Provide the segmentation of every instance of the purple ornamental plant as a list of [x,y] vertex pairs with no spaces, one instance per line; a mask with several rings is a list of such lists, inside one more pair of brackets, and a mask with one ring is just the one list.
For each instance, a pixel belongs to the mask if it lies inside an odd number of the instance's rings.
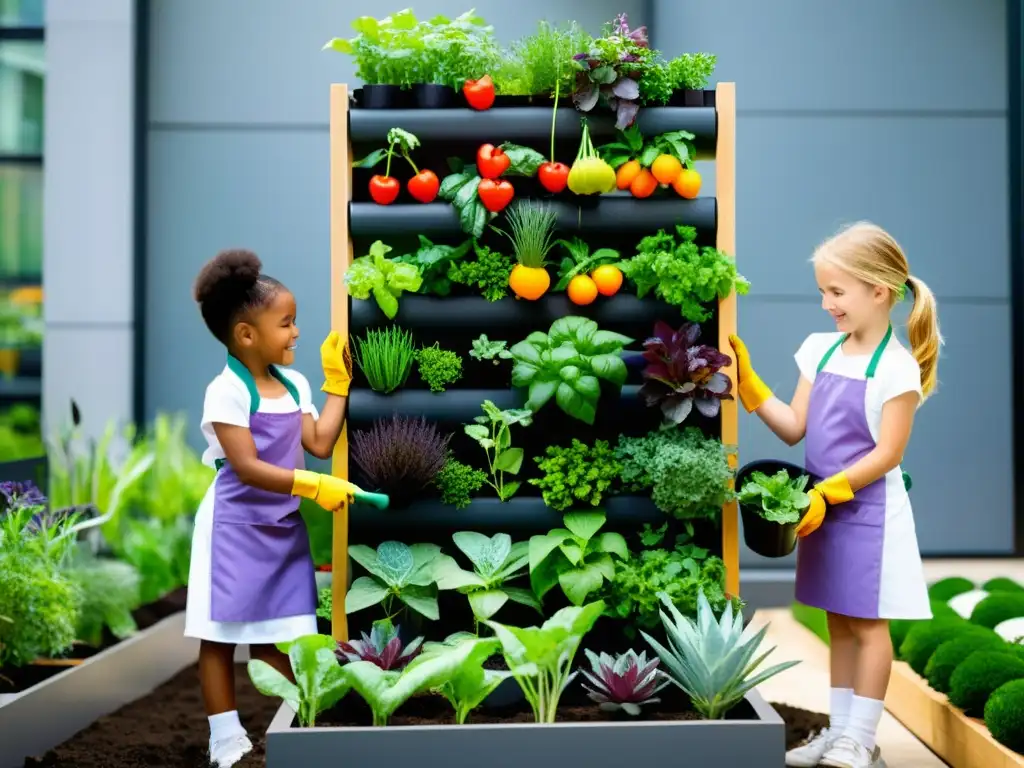
[[616,128],[623,131],[635,121],[639,108],[639,82],[643,62],[650,51],[646,25],[630,31],[627,14],[623,13],[618,15],[607,29],[604,37],[596,39],[592,48],[588,51],[575,54],[573,61],[578,70],[573,98],[574,105],[582,112],[589,112],[601,101],[616,113]]
[[719,414],[721,400],[733,399],[731,394],[732,382],[720,369],[731,364],[731,358],[713,347],[697,343],[700,333],[698,324],[688,322],[675,331],[666,323],[658,320],[654,329],[654,335],[645,341],[642,359],[648,362],[642,374],[645,381],[639,393],[649,407],[659,406],[668,426],[681,424],[690,414],[694,405],[703,416],[713,417]]
[[362,640],[340,641],[335,653],[340,663],[360,661],[369,661],[383,670],[401,670],[421,652],[424,637],[417,637],[404,648],[399,635],[399,626],[385,619],[374,623],[369,637],[365,632],[361,632]]
[[607,711],[622,710],[633,716],[640,714],[642,706],[661,702],[654,695],[672,681],[659,667],[659,658],[654,658],[648,661],[645,652],[638,654],[632,649],[614,658],[603,651],[599,656],[586,648],[585,653],[591,667],[590,671],[581,668],[582,674],[593,687],[583,683],[590,699],[598,703],[601,709]]

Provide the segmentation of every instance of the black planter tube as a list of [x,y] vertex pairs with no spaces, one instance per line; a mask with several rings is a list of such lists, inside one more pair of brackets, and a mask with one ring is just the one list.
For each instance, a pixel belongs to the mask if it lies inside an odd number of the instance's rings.
[[607,298],[601,296],[593,304],[584,306],[573,304],[564,293],[546,295],[537,301],[517,300],[511,297],[495,302],[474,296],[451,298],[417,295],[403,295],[399,301],[399,311],[393,322],[387,319],[374,300],[352,300],[350,307],[350,334],[361,335],[369,328],[379,328],[395,323],[414,332],[427,331],[461,330],[471,326],[476,333],[487,333],[490,338],[514,339],[513,344],[531,330],[546,329],[559,318],[569,315],[578,315],[593,319],[601,329],[610,330],[638,326],[644,329],[645,337],[638,337],[634,346],[639,350],[644,338],[651,333],[657,320],[664,320],[677,327],[684,323],[678,309],[652,298],[639,299],[630,293]]
[[[351,505],[349,515],[350,536],[362,542],[366,539],[406,537],[402,540],[418,540],[412,533],[442,533],[448,536],[457,531],[476,531],[490,534],[500,532],[508,533],[516,540],[562,526],[563,513],[548,507],[540,497],[514,497],[505,503],[495,498],[474,498],[468,507],[457,509],[434,498],[413,503],[405,509],[381,511],[358,504]],[[601,506],[607,516],[606,530],[639,530],[646,523],[659,526],[666,516],[647,497],[621,495],[603,499]],[[483,492],[495,492],[485,486]]]
[[[556,229],[562,233],[583,233],[587,236],[628,231],[650,233],[679,224],[693,226],[703,232],[714,232],[717,221],[717,201],[713,196],[688,200],[673,196],[662,199],[637,199],[627,195],[607,195],[598,200],[584,200],[584,206],[558,200],[548,203],[557,214]],[[461,230],[457,212],[452,204],[443,201],[427,204],[393,205],[384,206],[373,203],[349,203],[350,230],[353,237],[379,236],[382,240],[392,236],[422,234],[429,237],[458,234]]]
[[[497,144],[505,141],[519,143],[537,140],[550,141],[552,109],[544,107],[500,107],[482,111],[465,108],[431,110],[423,109],[392,109],[384,113],[373,110],[359,109],[350,112],[350,137],[353,143],[366,142],[383,142],[389,129],[400,127],[416,135],[422,142],[439,141],[477,141]],[[714,147],[717,128],[717,114],[713,107],[654,107],[641,109],[636,123],[646,137],[683,129],[693,133],[698,144]],[[615,136],[614,115],[596,112],[585,115],[570,107],[559,107],[554,131],[561,136],[580,136],[580,118],[586,116],[591,135],[598,144]]]

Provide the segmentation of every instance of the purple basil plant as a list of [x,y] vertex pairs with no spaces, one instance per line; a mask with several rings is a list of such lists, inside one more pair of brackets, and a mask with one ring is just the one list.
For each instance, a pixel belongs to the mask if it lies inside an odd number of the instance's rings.
[[0,495],[3,501],[2,511],[10,511],[26,507],[44,507],[47,503],[47,499],[34,483],[30,481],[22,482],[6,481],[0,483]]
[[732,381],[719,369],[731,365],[732,359],[712,346],[697,343],[700,333],[698,324],[688,322],[675,331],[664,321],[657,321],[653,335],[644,342],[644,351],[640,357],[647,363],[642,374],[645,381],[640,390],[640,395],[650,407],[659,406],[668,426],[681,424],[690,414],[694,406],[703,416],[712,417],[719,415],[721,400],[731,399]]
[[637,49],[649,49],[646,25],[630,31],[627,14],[623,13],[616,16],[605,37],[595,41],[595,46],[589,51],[576,54],[572,59],[579,70],[573,95],[574,104],[580,111],[589,112],[602,100],[616,113],[616,128],[622,131],[634,123],[638,112],[640,92],[639,84],[641,56],[636,53]]
[[373,623],[370,636],[362,632],[362,640],[339,641],[335,654],[340,663],[360,661],[369,661],[384,670],[401,670],[421,652],[424,637],[417,637],[403,648],[403,643],[399,636],[399,627],[386,620]]

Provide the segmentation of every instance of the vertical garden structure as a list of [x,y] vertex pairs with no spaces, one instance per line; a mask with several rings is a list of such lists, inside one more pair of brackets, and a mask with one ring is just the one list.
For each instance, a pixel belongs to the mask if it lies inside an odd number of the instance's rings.
[[[404,388],[386,395],[371,391],[358,370],[349,399],[347,424],[333,456],[333,474],[359,482],[350,464],[349,433],[396,414],[425,418],[455,435],[451,444],[459,459],[479,467],[484,453],[461,430],[481,413],[481,402],[489,399],[499,408],[522,408],[527,396],[508,385],[508,368],[471,360],[465,353],[480,333],[513,344],[535,331],[546,331],[560,316],[573,315],[594,319],[602,330],[616,331],[636,339],[627,349],[637,352],[659,319],[676,328],[684,322],[678,309],[653,298],[640,299],[624,291],[582,307],[569,302],[565,293],[548,293],[535,302],[511,296],[492,303],[480,296],[449,298],[403,293],[395,319],[389,322],[373,300],[353,300],[346,291],[345,274],[354,257],[366,254],[371,243],[379,239],[393,246],[392,256],[414,249],[418,234],[438,242],[462,239],[458,213],[449,202],[379,204],[354,200],[372,173],[353,169],[353,164],[373,149],[385,145],[388,131],[397,126],[417,136],[424,148],[443,144],[446,156],[456,152],[471,163],[479,144],[508,142],[543,150],[551,139],[551,107],[494,108],[479,112],[467,109],[352,110],[348,85],[335,84],[330,94],[331,329],[351,338],[394,323],[413,333],[422,345],[436,342],[465,356],[463,379],[445,392],[432,392],[412,375]],[[636,200],[626,192],[577,201],[567,191],[549,200],[558,217],[556,238],[582,237],[598,248],[611,241],[625,244],[678,224],[697,227],[699,243],[735,255],[735,83],[718,83],[713,107],[644,107],[636,120],[644,135],[684,130],[693,134],[699,159],[714,158],[716,195],[685,199],[673,195]],[[457,509],[434,498],[414,502],[406,508],[381,511],[356,505],[334,518],[332,634],[341,641],[350,637],[344,599],[350,582],[348,550],[350,542],[375,546],[388,538],[408,542],[431,541],[452,552],[451,536],[455,531],[506,532],[518,540],[562,526],[562,514],[546,506],[538,493],[524,482],[519,494],[503,502],[494,495],[475,497],[468,508]],[[551,400],[526,428],[513,427],[515,445],[526,445],[525,473],[548,444],[567,444],[572,437],[613,441],[618,433],[642,434],[658,427],[658,409],[646,407],[638,395],[640,372],[632,369],[617,401],[602,395],[593,427],[565,416]],[[624,494],[605,499],[606,530],[635,531],[647,523],[656,528],[666,517],[646,496]],[[739,596],[739,525],[735,500],[724,503],[720,521],[720,554],[726,566],[726,593]],[[731,355],[728,337],[736,330],[736,292],[716,301],[712,318],[701,324],[701,341]],[[702,418],[695,409],[683,426],[695,424],[730,446],[738,445],[737,400],[725,399],[716,418]],[[559,158],[567,162],[580,142],[580,115],[570,104],[558,108],[555,122]],[[614,116],[594,114],[588,121],[594,144],[615,140]],[[735,359],[721,371],[735,382]],[[503,213],[492,223],[503,227]]]

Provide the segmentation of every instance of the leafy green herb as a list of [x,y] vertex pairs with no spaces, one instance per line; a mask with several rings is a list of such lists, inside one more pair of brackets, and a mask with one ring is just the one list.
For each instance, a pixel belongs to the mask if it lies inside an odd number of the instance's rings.
[[451,282],[477,288],[486,300],[492,302],[499,301],[507,295],[509,279],[514,266],[513,260],[508,256],[477,242],[473,244],[475,259],[454,262],[449,266],[448,277]]
[[501,647],[496,638],[486,638],[481,641],[476,635],[462,632],[452,634],[441,643],[429,642],[424,645],[422,656],[429,656],[437,654],[467,642],[478,643],[474,651],[443,684],[434,689],[446,698],[456,711],[456,724],[464,724],[470,712],[477,708],[497,687],[504,680],[512,676],[511,671],[485,669],[482,664]]
[[[696,546],[691,539],[693,527],[688,527],[688,532],[677,536],[674,548],[647,549],[635,553],[628,559],[617,564],[615,577],[606,596],[610,615],[628,622],[624,627],[625,634],[631,639],[635,637],[638,629],[655,630],[659,625],[661,604],[659,593],[667,594],[675,606],[685,614],[692,615],[696,612],[698,594],[703,590],[717,613],[726,605],[724,562],[704,548]],[[663,537],[667,523],[644,540],[645,545],[657,544]]]
[[626,541],[620,534],[611,531],[596,535],[607,519],[604,511],[570,512],[563,517],[565,528],[554,529],[547,534],[532,536],[529,543],[530,580],[535,594],[542,599],[556,584],[560,585],[567,598],[575,605],[582,605],[589,595],[600,590],[605,582],[615,579],[615,563],[613,557],[623,560],[629,557]]
[[323,46],[323,50],[331,50],[353,56],[357,67],[356,76],[367,85],[386,84],[409,86],[415,81],[416,71],[413,52],[423,47],[418,33],[419,23],[410,8],[379,20],[367,15],[354,20],[351,26],[358,34],[352,39],[332,38]]
[[640,97],[641,103],[646,106],[662,106],[668,103],[674,92],[674,82],[667,63],[663,61],[659,61],[646,67],[639,81]]
[[457,158],[449,158],[448,162],[453,171],[442,180],[439,188],[438,197],[451,202],[458,214],[462,231],[476,238],[481,238],[487,225],[497,214],[487,210],[479,199],[478,187],[481,180],[475,164],[467,165]]
[[646,547],[653,547],[660,543],[664,538],[667,532],[668,522],[666,521],[656,529],[652,528],[650,523],[645,523],[643,528],[639,534],[640,542]]
[[360,257],[354,260],[346,272],[344,281],[352,298],[364,300],[372,295],[387,318],[394,319],[398,310],[398,297],[404,292],[417,292],[422,285],[422,277],[417,267],[390,259],[385,255],[393,249],[379,240],[373,243],[367,256]]
[[441,349],[436,342],[433,346],[421,348],[416,354],[416,358],[420,375],[424,382],[428,384],[432,392],[444,392],[447,385],[457,382],[462,376],[462,357],[453,351]]
[[83,599],[77,623],[78,640],[97,648],[102,644],[104,629],[108,628],[115,638],[124,639],[134,634],[138,628],[132,613],[140,604],[141,575],[137,569],[129,564],[115,559],[97,557],[83,547],[71,561],[66,570],[68,576],[80,586]]
[[463,665],[470,664],[475,666],[494,653],[495,638],[474,638],[440,649],[433,645],[428,653],[427,649],[401,670],[384,670],[372,662],[360,661],[349,663],[344,668],[345,676],[355,691],[366,701],[373,713],[373,725],[379,727],[386,726],[390,717],[396,709],[417,693],[440,688],[457,677]]
[[396,144],[402,156],[413,168],[414,172],[418,172],[410,154],[414,149],[420,146],[420,140],[413,134],[400,128],[390,128],[387,134],[388,148],[376,149],[365,157],[353,163],[353,167],[364,168],[372,168],[378,165],[381,161],[386,160],[386,166],[384,175],[390,177],[390,168]]
[[571,65],[572,56],[591,47],[592,37],[573,20],[561,28],[546,21],[540,21],[536,32],[517,41],[512,44],[494,76],[499,93],[523,95],[549,95],[554,93],[558,84],[561,93],[571,92],[574,84],[576,72]]
[[534,457],[540,469],[545,475],[541,478],[532,478],[527,482],[540,488],[545,504],[560,512],[578,504],[583,504],[597,507],[621,472],[622,467],[606,440],[596,440],[591,447],[574,437],[569,447],[549,446],[546,450],[546,458]]
[[293,642],[277,643],[277,649],[288,655],[295,682],[291,682],[280,672],[261,660],[253,659],[248,662],[247,669],[254,686],[264,695],[281,697],[296,713],[300,726],[313,727],[319,714],[329,709],[339,702],[351,688],[345,667],[338,664],[335,656],[336,642],[331,636],[317,634],[299,637]]
[[480,361],[489,360],[493,361],[494,365],[499,365],[501,359],[511,359],[512,355],[506,348],[508,342],[496,340],[494,341],[489,340],[486,334],[480,334],[482,335],[473,341],[470,356]]
[[467,595],[476,622],[489,620],[509,599],[541,612],[541,605],[531,590],[518,587],[505,586],[508,582],[526,575],[529,562],[529,542],[518,542],[513,544],[508,534],[501,533],[488,537],[480,533],[464,531],[453,534],[455,544],[473,564],[473,571],[463,570],[451,556],[441,556],[435,571],[439,589],[453,589]]
[[716,67],[717,59],[716,54],[702,53],[686,53],[668,62],[669,77],[673,83],[674,89],[703,90],[707,85]]
[[765,520],[782,524],[798,522],[810,503],[810,498],[805,491],[809,478],[806,474],[792,479],[784,468],[770,476],[762,472],[752,472],[738,493],[738,500],[741,504],[753,506]]
[[655,295],[667,303],[679,307],[682,315],[689,321],[704,322],[714,314],[705,305],[717,299],[724,299],[735,289],[738,294],[746,294],[750,284],[737,273],[734,260],[719,250],[706,246],[702,248],[695,244],[697,233],[695,227],[676,225],[676,235],[669,234],[662,228],[656,234],[643,238],[639,244],[637,255],[618,264],[625,276],[635,284],[638,297],[642,298],[653,290]]
[[316,612],[317,617],[330,621],[333,619],[333,592],[332,587],[328,586],[320,589],[318,593],[318,606]]
[[449,457],[435,479],[435,483],[441,493],[441,502],[454,506],[459,510],[469,506],[472,497],[487,481],[487,475],[482,471]]
[[572,278],[579,274],[588,274],[601,265],[617,263],[620,259],[619,251],[609,248],[599,248],[591,254],[589,245],[578,236],[569,241],[561,239],[555,243],[561,245],[570,253],[560,263],[558,274],[558,281],[553,290],[562,291],[566,289]]
[[615,456],[622,462],[622,481],[628,489],[637,491],[651,489],[651,499],[659,509],[672,516],[682,519],[704,518],[717,519],[722,506],[733,496],[728,484],[735,474],[727,461],[732,449],[728,449],[717,439],[705,436],[698,427],[688,427],[683,429],[659,430],[641,437],[620,437]]
[[382,603],[387,619],[393,620],[403,608],[392,611],[396,599],[429,619],[437,620],[439,616],[437,601],[437,587],[433,572],[436,561],[441,555],[440,547],[432,544],[416,544],[409,546],[397,541],[387,541],[380,544],[376,551],[365,545],[352,545],[349,549],[349,556],[369,572],[369,576],[361,576],[353,582],[346,596],[345,613],[352,613]]
[[502,647],[503,653],[509,668],[524,692],[538,723],[554,723],[560,695],[575,676],[576,672],[571,672],[573,660],[581,641],[604,611],[604,603],[599,600],[582,607],[571,606],[560,609],[540,627],[517,628],[488,621]]
[[603,379],[620,388],[626,380],[627,370],[621,356],[622,347],[634,340],[616,332],[599,330],[595,321],[579,316],[565,316],[554,322],[548,333],[534,332],[510,349],[516,363],[512,373],[512,386],[528,388],[529,398],[526,407],[536,413],[554,397],[557,404],[565,413],[588,424],[593,424],[600,392],[599,379]]
[[416,82],[443,85],[455,89],[461,88],[465,79],[476,79],[492,69],[499,56],[499,48],[493,34],[493,27],[487,24],[483,18],[470,10],[453,19],[443,15],[438,15],[426,21],[419,22],[416,29],[418,44],[412,51],[412,65],[416,74]]
[[457,246],[435,244],[422,234],[418,235],[420,246],[416,252],[396,257],[393,261],[415,266],[421,274],[422,282],[419,293],[447,296],[451,293],[451,281],[448,276],[450,266],[465,257],[472,245],[473,240],[467,239]]
[[493,480],[487,482],[495,490],[500,501],[506,501],[516,493],[521,485],[519,481],[505,481],[505,475],[518,475],[522,465],[524,454],[523,449],[511,447],[510,427],[517,424],[527,427],[532,423],[533,412],[527,409],[516,409],[500,410],[489,400],[485,400],[482,406],[485,415],[474,417],[475,423],[464,427],[465,433],[476,441],[485,451],[488,463],[488,470]]
[[120,538],[114,550],[118,558],[134,566],[140,575],[140,605],[153,602],[174,589],[187,584],[190,564],[193,523],[189,516],[180,516],[174,519],[127,518],[122,521]]
[[609,142],[597,148],[598,153],[609,165],[616,169],[627,162],[634,159],[639,160],[644,150],[645,139],[638,125],[634,124],[618,132],[616,141]]
[[382,329],[368,331],[365,339],[358,339],[354,357],[373,390],[382,393],[390,393],[405,384],[416,358],[415,342],[411,333],[403,330],[395,324]]

